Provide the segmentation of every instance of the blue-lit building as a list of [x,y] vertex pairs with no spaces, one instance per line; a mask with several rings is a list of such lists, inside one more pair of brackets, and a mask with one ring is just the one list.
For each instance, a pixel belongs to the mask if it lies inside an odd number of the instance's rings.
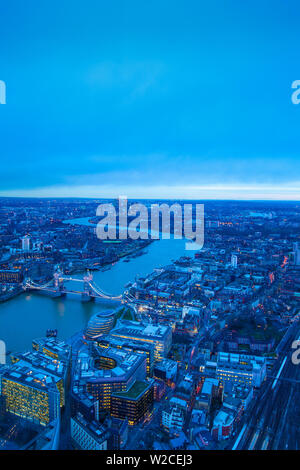
[[146,354],[123,350],[115,348],[101,348],[94,346],[90,349],[84,349],[79,352],[77,359],[77,366],[73,375],[72,388],[79,396],[92,395],[99,403],[99,408],[109,410],[111,406],[111,395],[115,392],[127,391],[137,380],[143,381],[146,377]]
[[146,354],[146,360],[147,376],[151,377],[153,373],[154,363],[154,346],[153,344],[139,341],[115,337],[110,334],[104,335],[97,340],[97,345],[101,348],[105,348],[112,347],[134,353],[142,353]]
[[137,381],[126,391],[114,392],[111,397],[111,416],[124,420],[127,419],[129,425],[135,425],[151,414],[153,406],[154,396],[154,380],[148,381]]
[[78,414],[71,418],[71,439],[72,445],[75,449],[82,450],[107,450],[108,432],[106,427],[94,421],[92,422],[87,421],[82,415]]
[[111,335],[118,338],[133,340],[154,345],[154,359],[159,362],[167,355],[170,350],[172,343],[172,330],[170,326],[156,325],[158,326],[149,323],[145,324],[131,321],[118,321],[116,327],[111,331]]
[[108,310],[106,311],[101,311],[91,317],[85,330],[84,335],[86,339],[95,341],[104,334],[108,333],[112,328],[114,324],[115,312],[112,310]]
[[59,389],[63,379],[54,375],[48,374],[25,363],[8,366],[2,366],[0,370],[0,395],[5,397],[5,408],[7,412],[41,425],[46,425],[60,417],[61,394]]

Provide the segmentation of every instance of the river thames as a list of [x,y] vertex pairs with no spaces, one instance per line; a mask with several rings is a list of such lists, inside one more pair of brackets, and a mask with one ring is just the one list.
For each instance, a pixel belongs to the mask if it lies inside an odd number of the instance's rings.
[[[85,326],[91,315],[102,309],[111,308],[108,304],[101,301],[83,303],[77,296],[73,298],[69,296],[61,298],[53,298],[34,293],[27,292],[6,302],[0,304],[0,337],[6,344],[7,351],[15,352],[31,349],[31,343],[32,339],[45,336],[47,328],[58,329],[58,339],[67,339]],[[126,263],[123,258],[105,271],[93,271],[94,279],[97,285],[108,293],[117,295],[123,293],[124,287],[129,281],[134,281],[136,276],[146,275],[152,272],[154,268],[163,266],[180,257],[192,253],[185,250],[185,240],[158,240],[148,245],[146,253],[136,258],[132,258]],[[76,274],[72,277],[80,278],[84,274]]]

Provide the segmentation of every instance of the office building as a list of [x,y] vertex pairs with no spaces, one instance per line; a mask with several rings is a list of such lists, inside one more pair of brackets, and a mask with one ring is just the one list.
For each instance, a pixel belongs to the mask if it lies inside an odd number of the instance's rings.
[[23,275],[21,269],[1,269],[0,272],[0,282],[3,283],[13,284],[16,283],[16,284],[21,282],[23,278]]
[[235,269],[237,268],[238,263],[238,259],[237,255],[232,254],[231,259],[231,267]]
[[145,343],[154,344],[154,357],[155,361],[162,361],[164,357],[166,357],[171,347],[172,341],[172,332],[171,327],[167,326],[148,324],[130,321],[119,321],[116,327],[111,331],[111,335],[115,337],[129,339]]
[[299,244],[300,243],[297,242],[293,243],[293,250],[294,260],[294,264],[298,266],[300,265],[300,251]]
[[134,425],[138,423],[151,413],[154,399],[154,392],[153,381],[145,382],[147,381],[137,381],[126,391],[113,393],[111,399],[111,415],[116,418],[123,419],[127,419],[129,425]]
[[112,348],[105,349],[94,346],[92,353],[81,351],[78,355],[77,373],[73,376],[73,386],[83,390],[97,399],[99,402],[100,409],[105,409],[110,410],[111,404],[111,395],[115,392],[126,391],[138,380],[144,381],[146,377],[146,355],[143,353],[133,353],[129,351]]
[[82,450],[107,450],[107,445],[108,435],[107,428],[94,421],[89,423],[82,415],[78,414],[71,418],[71,438],[72,444],[75,449]]
[[146,354],[146,360],[147,376],[151,377],[153,373],[154,361],[154,345],[150,343],[143,343],[140,341],[138,341],[116,337],[109,335],[103,335],[98,339],[97,344],[100,348],[104,348],[113,347],[119,349],[123,349],[126,351],[134,353],[142,353]]
[[35,351],[38,351],[54,359],[58,359],[65,362],[69,362],[71,355],[71,348],[68,344],[63,341],[61,341],[54,337],[49,337],[36,339],[32,341],[32,346]]
[[110,418],[109,422],[109,426],[108,428],[109,432],[108,449],[111,450],[119,450],[124,448],[126,444],[128,437],[128,421],[126,418],[125,420],[114,418]]
[[176,361],[169,359],[163,359],[162,361],[155,364],[154,371],[154,377],[158,379],[162,380],[171,386],[176,380],[177,375],[178,365]]
[[22,250],[25,251],[29,251],[30,249],[30,237],[27,235],[26,235],[21,239],[22,245]]
[[42,425],[46,425],[60,416],[60,410],[61,396],[59,390],[59,383],[60,379],[52,375],[46,374],[25,364],[20,365],[16,364],[11,366],[3,366],[0,370],[0,395],[5,397],[6,412],[10,413]]
[[25,367],[29,367],[37,370],[42,374],[46,374],[54,379],[58,390],[60,394],[60,406],[64,406],[65,402],[65,388],[67,379],[68,369],[68,365],[62,361],[52,358],[41,353],[36,351],[22,353],[16,353],[11,355],[11,359],[13,364],[17,364],[19,368]]
[[227,382],[246,385],[256,387],[260,387],[266,375],[266,358],[257,356],[253,356],[241,354],[220,352],[219,351],[217,360],[216,375],[217,379],[224,385]]

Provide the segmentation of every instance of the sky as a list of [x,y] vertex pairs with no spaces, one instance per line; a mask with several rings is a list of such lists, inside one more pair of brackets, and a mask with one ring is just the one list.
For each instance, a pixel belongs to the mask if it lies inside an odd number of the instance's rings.
[[300,200],[300,161],[299,148],[300,106],[292,103],[292,82],[300,78],[300,17],[298,1],[265,0],[246,2],[239,0],[153,0],[146,2],[130,0],[58,0],[15,0],[1,5],[0,52],[0,79],[6,83],[6,104],[0,104],[0,196],[79,197],[132,197],[216,199],[285,199]]

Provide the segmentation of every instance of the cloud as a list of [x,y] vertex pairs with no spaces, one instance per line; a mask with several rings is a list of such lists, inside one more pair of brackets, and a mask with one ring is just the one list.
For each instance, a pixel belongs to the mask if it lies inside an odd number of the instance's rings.
[[216,200],[220,199],[231,200],[289,200],[300,201],[300,182],[295,182],[290,186],[274,185],[205,185],[191,186],[139,185],[110,185],[103,181],[102,184],[94,185],[53,186],[24,190],[20,190],[0,191],[0,197],[54,197],[111,198],[117,198],[121,195],[125,195],[129,198],[170,199],[193,199],[197,200],[206,199]]

